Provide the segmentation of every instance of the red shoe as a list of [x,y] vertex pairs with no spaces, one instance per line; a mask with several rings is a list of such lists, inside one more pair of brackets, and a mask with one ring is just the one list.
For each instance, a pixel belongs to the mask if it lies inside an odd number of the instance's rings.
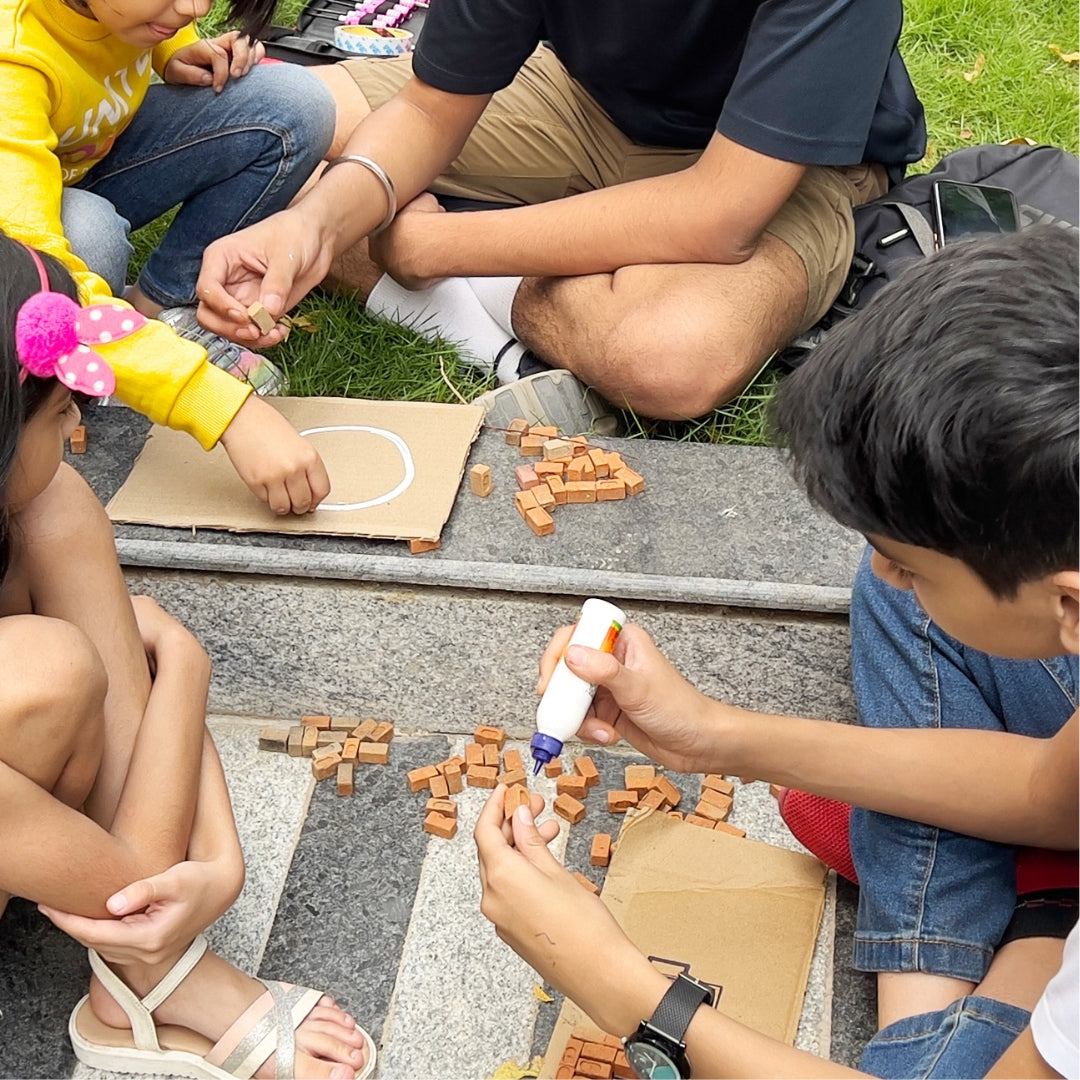
[[842,802],[782,787],[776,795],[781,816],[791,832],[807,849],[840,875],[857,885],[858,879],[851,855],[849,836],[849,824],[852,807]]

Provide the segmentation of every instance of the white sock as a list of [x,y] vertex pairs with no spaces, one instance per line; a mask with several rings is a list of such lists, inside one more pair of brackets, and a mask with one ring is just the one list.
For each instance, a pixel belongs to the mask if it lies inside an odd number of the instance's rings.
[[366,308],[369,312],[407,325],[430,340],[440,337],[457,345],[465,362],[473,364],[489,374],[493,372],[497,362],[501,369],[512,365],[515,371],[524,348],[488,314],[463,278],[447,278],[426,289],[413,291],[404,288],[388,275],[383,274],[369,295]]
[[512,309],[514,298],[523,278],[517,277],[474,277],[466,279],[470,287],[485,310],[508,335],[517,338],[512,323]]

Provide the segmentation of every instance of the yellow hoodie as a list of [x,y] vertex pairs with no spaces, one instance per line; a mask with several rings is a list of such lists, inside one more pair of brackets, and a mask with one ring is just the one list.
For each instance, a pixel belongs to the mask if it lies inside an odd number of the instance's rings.
[[[175,52],[198,39],[194,24],[150,51],[121,42],[100,25],[68,8],[61,0],[0,0],[0,226],[9,236],[55,256],[72,272],[84,305],[113,300],[107,283],[75,256],[63,234],[60,215],[63,186],[76,182],[104,157],[145,97],[152,68],[160,74]],[[128,338],[99,348],[117,376],[117,396],[153,421],[192,434],[207,450],[214,446],[252,389],[208,362],[204,348],[183,339],[161,321],[149,320],[145,328]]]

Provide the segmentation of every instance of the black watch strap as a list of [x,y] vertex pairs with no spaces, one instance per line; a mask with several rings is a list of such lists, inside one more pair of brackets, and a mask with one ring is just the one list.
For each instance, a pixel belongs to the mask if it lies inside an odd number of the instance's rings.
[[711,987],[689,976],[680,973],[663,996],[648,1024],[665,1036],[679,1043],[683,1043],[685,1033],[698,1008],[703,1004],[713,1004],[713,992]]

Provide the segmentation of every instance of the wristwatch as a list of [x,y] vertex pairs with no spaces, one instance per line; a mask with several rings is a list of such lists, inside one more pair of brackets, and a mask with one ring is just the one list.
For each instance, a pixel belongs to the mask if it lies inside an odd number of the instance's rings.
[[649,1020],[643,1020],[634,1034],[625,1039],[625,1053],[629,1064],[638,1077],[659,1080],[680,1080],[691,1076],[690,1064],[685,1052],[684,1034],[698,1008],[704,1004],[713,1005],[714,993],[712,987],[688,975],[680,974],[672,983]]

